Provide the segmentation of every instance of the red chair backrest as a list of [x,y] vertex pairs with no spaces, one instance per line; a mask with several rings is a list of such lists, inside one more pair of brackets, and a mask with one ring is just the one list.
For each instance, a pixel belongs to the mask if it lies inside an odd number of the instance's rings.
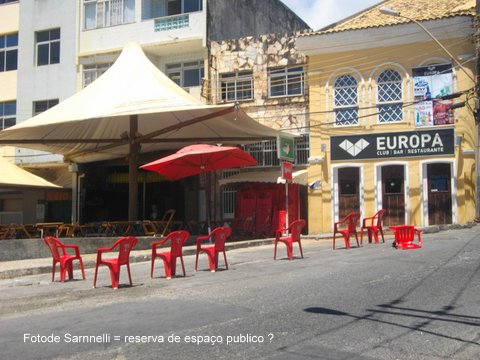
[[382,210],[377,211],[372,220],[372,225],[377,227],[381,227],[386,211],[385,209],[380,209]]
[[357,224],[360,218],[360,213],[356,212],[353,212],[348,215],[349,216],[348,225],[348,230],[351,232],[356,232],[356,230]]
[[214,244],[216,253],[217,252],[226,250],[225,249],[225,243],[227,239],[231,234],[232,229],[228,226],[223,226],[215,229],[211,232],[210,236],[215,238],[214,239]]
[[412,225],[398,225],[400,226],[395,226],[395,230],[394,231],[395,235],[395,239],[400,243],[411,242],[413,241],[415,234],[415,227]]
[[298,241],[300,240],[300,236],[303,228],[305,227],[306,223],[307,222],[303,219],[301,219],[293,221],[289,227],[290,232],[290,236],[293,242]]
[[[59,260],[61,256],[65,256],[66,252],[65,251],[64,246],[58,239],[53,236],[48,236],[44,237],[44,242],[49,248],[53,258],[56,260]],[[60,254],[59,249],[60,248],[62,252],[62,254]]]
[[129,262],[129,255],[131,250],[137,243],[137,238],[133,236],[127,236],[129,237],[124,237],[117,240],[112,247],[113,248],[119,247],[118,260],[119,265],[128,264]]
[[177,230],[179,231],[174,231],[169,233],[166,238],[166,242],[169,239],[171,243],[171,248],[170,252],[172,257],[177,257],[182,255],[182,248],[185,242],[189,239],[190,235],[191,234],[187,231],[183,230]]

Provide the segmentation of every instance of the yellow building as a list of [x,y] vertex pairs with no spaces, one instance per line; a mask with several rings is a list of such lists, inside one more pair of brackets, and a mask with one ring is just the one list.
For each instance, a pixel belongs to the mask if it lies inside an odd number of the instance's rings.
[[474,115],[474,67],[473,21],[475,14],[475,1],[461,0],[419,0],[414,2],[406,0],[389,0],[377,5],[324,29],[301,36],[297,42],[297,47],[309,57],[310,116],[309,217],[309,229],[311,233],[332,231],[334,223],[352,211],[360,211],[362,218],[371,216],[380,209],[386,209],[385,225],[412,224],[423,227],[431,225],[465,223],[475,220],[476,188],[476,153],[478,138]]

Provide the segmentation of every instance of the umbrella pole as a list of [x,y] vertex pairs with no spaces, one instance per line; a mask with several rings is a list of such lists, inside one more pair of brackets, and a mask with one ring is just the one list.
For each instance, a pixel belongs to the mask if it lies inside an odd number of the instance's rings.
[[129,198],[128,221],[134,221],[138,220],[138,181],[137,177],[138,171],[137,169],[138,165],[138,144],[136,139],[136,135],[138,131],[138,115],[130,115],[130,127],[129,150]]
[[[204,181],[206,188],[206,207],[207,229],[209,235],[211,232],[210,213],[210,185],[209,176],[207,176],[206,172],[202,172],[205,177]],[[212,242],[212,239],[209,239],[210,242]]]

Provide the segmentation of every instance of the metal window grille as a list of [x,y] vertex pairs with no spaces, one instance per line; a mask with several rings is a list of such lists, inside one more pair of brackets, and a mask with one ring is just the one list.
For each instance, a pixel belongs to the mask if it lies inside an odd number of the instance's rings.
[[292,96],[298,96],[304,94],[304,71],[303,67],[304,66],[275,68],[269,69],[269,97]]
[[241,71],[243,72],[238,72],[222,74],[220,76],[220,90],[221,92],[220,97],[223,102],[229,101],[250,100],[253,98],[253,71]]
[[[243,150],[250,154],[257,162],[257,167],[272,167],[280,165],[277,152],[277,144],[276,140],[267,140],[256,143],[243,146]],[[308,164],[309,150],[309,134],[305,134],[300,138],[295,138],[295,165],[304,165]]]
[[[233,187],[224,186],[221,191],[222,193],[222,207],[223,219],[231,219],[235,216],[236,202],[236,189]],[[239,173],[239,170],[224,170],[222,173],[222,179]]]
[[335,80],[334,91],[334,104],[335,122],[335,126],[358,125],[358,84],[355,78],[351,75],[342,75]]
[[402,77],[396,70],[387,69],[380,74],[377,80],[377,103],[378,119],[379,123],[388,123],[402,121],[403,117],[402,90]]

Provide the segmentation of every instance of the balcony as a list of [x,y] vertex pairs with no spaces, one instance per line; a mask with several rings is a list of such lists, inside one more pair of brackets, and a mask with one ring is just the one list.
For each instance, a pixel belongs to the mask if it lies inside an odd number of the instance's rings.
[[154,19],[154,31],[157,32],[173,30],[188,27],[190,23],[189,18],[189,14],[180,14],[182,15],[177,15],[165,17],[158,18]]

